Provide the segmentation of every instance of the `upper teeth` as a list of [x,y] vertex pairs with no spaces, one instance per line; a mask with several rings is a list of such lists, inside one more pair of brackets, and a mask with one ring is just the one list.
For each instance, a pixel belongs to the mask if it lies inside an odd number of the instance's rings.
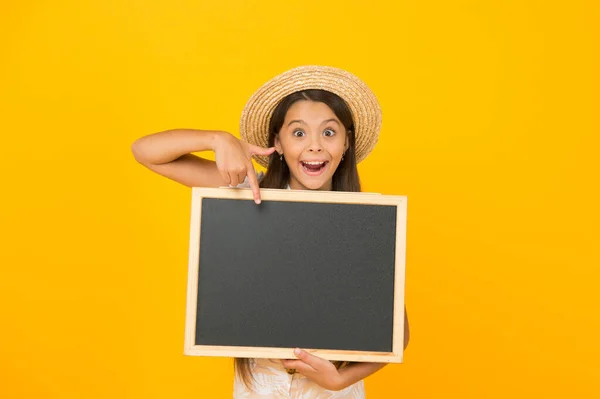
[[305,164],[312,165],[320,165],[324,163],[325,162],[314,161],[316,162],[304,162]]

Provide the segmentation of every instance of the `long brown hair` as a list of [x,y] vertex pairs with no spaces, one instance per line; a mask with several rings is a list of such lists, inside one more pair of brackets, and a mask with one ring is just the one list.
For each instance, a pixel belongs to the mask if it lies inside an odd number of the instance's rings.
[[[293,93],[282,99],[275,109],[270,119],[268,144],[270,148],[274,146],[275,140],[283,125],[287,112],[292,105],[299,101],[312,101],[324,103],[331,109],[346,129],[349,147],[344,155],[343,160],[338,166],[332,177],[332,191],[361,192],[361,187],[356,163],[355,150],[355,129],[351,111],[343,99],[333,93],[324,90],[310,89]],[[265,175],[260,183],[260,188],[274,188],[283,189],[289,184],[290,176],[290,171],[285,161],[280,160],[278,152],[274,152],[270,157],[268,167]],[[250,365],[251,359],[243,358],[236,358],[234,363],[235,373],[248,388],[252,390],[253,377]],[[339,369],[350,363],[337,361],[332,363]]]

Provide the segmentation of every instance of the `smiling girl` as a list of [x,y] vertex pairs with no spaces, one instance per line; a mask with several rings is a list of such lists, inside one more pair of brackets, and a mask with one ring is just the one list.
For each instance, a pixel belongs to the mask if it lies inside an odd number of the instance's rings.
[[[165,131],[140,138],[131,147],[136,160],[151,170],[189,187],[218,187],[227,186],[252,188],[256,204],[260,203],[260,188],[361,192],[357,164],[367,156],[376,144],[381,124],[381,111],[376,98],[369,88],[355,76],[337,68],[318,66],[307,66],[293,69],[273,78],[253,94],[243,111],[240,126],[241,141],[228,132],[182,129]],[[235,359],[234,398],[298,398],[307,399],[346,398],[361,399],[365,397],[363,379],[381,369],[385,364],[331,362],[296,348],[294,360],[260,359]],[[215,151],[215,162],[191,154],[191,152]],[[252,162],[253,158],[266,169],[266,173],[256,173]],[[405,313],[404,348],[408,343],[408,321]]]

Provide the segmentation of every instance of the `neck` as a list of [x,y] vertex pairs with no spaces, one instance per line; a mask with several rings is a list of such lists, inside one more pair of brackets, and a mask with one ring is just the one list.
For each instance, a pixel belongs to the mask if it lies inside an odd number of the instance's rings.
[[332,191],[332,180],[330,180],[325,184],[319,188],[313,189],[308,188],[300,183],[299,181],[293,178],[291,178],[289,183],[290,189],[295,190],[301,190],[322,191]]

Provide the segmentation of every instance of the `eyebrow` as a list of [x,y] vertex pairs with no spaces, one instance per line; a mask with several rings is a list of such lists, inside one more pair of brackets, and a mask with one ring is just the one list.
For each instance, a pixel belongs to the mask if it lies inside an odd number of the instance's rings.
[[293,120],[289,122],[287,126],[289,126],[294,123],[307,124],[302,120]]
[[[332,118],[322,122],[321,125],[331,122],[335,122],[336,124],[340,125],[340,124],[337,119]],[[295,123],[306,124],[306,122],[302,120],[293,120],[289,122],[287,126],[289,127],[291,124]]]
[[339,125],[340,125],[340,124],[337,119],[332,118],[324,121],[323,122],[322,124],[325,124],[330,122],[334,122]]

